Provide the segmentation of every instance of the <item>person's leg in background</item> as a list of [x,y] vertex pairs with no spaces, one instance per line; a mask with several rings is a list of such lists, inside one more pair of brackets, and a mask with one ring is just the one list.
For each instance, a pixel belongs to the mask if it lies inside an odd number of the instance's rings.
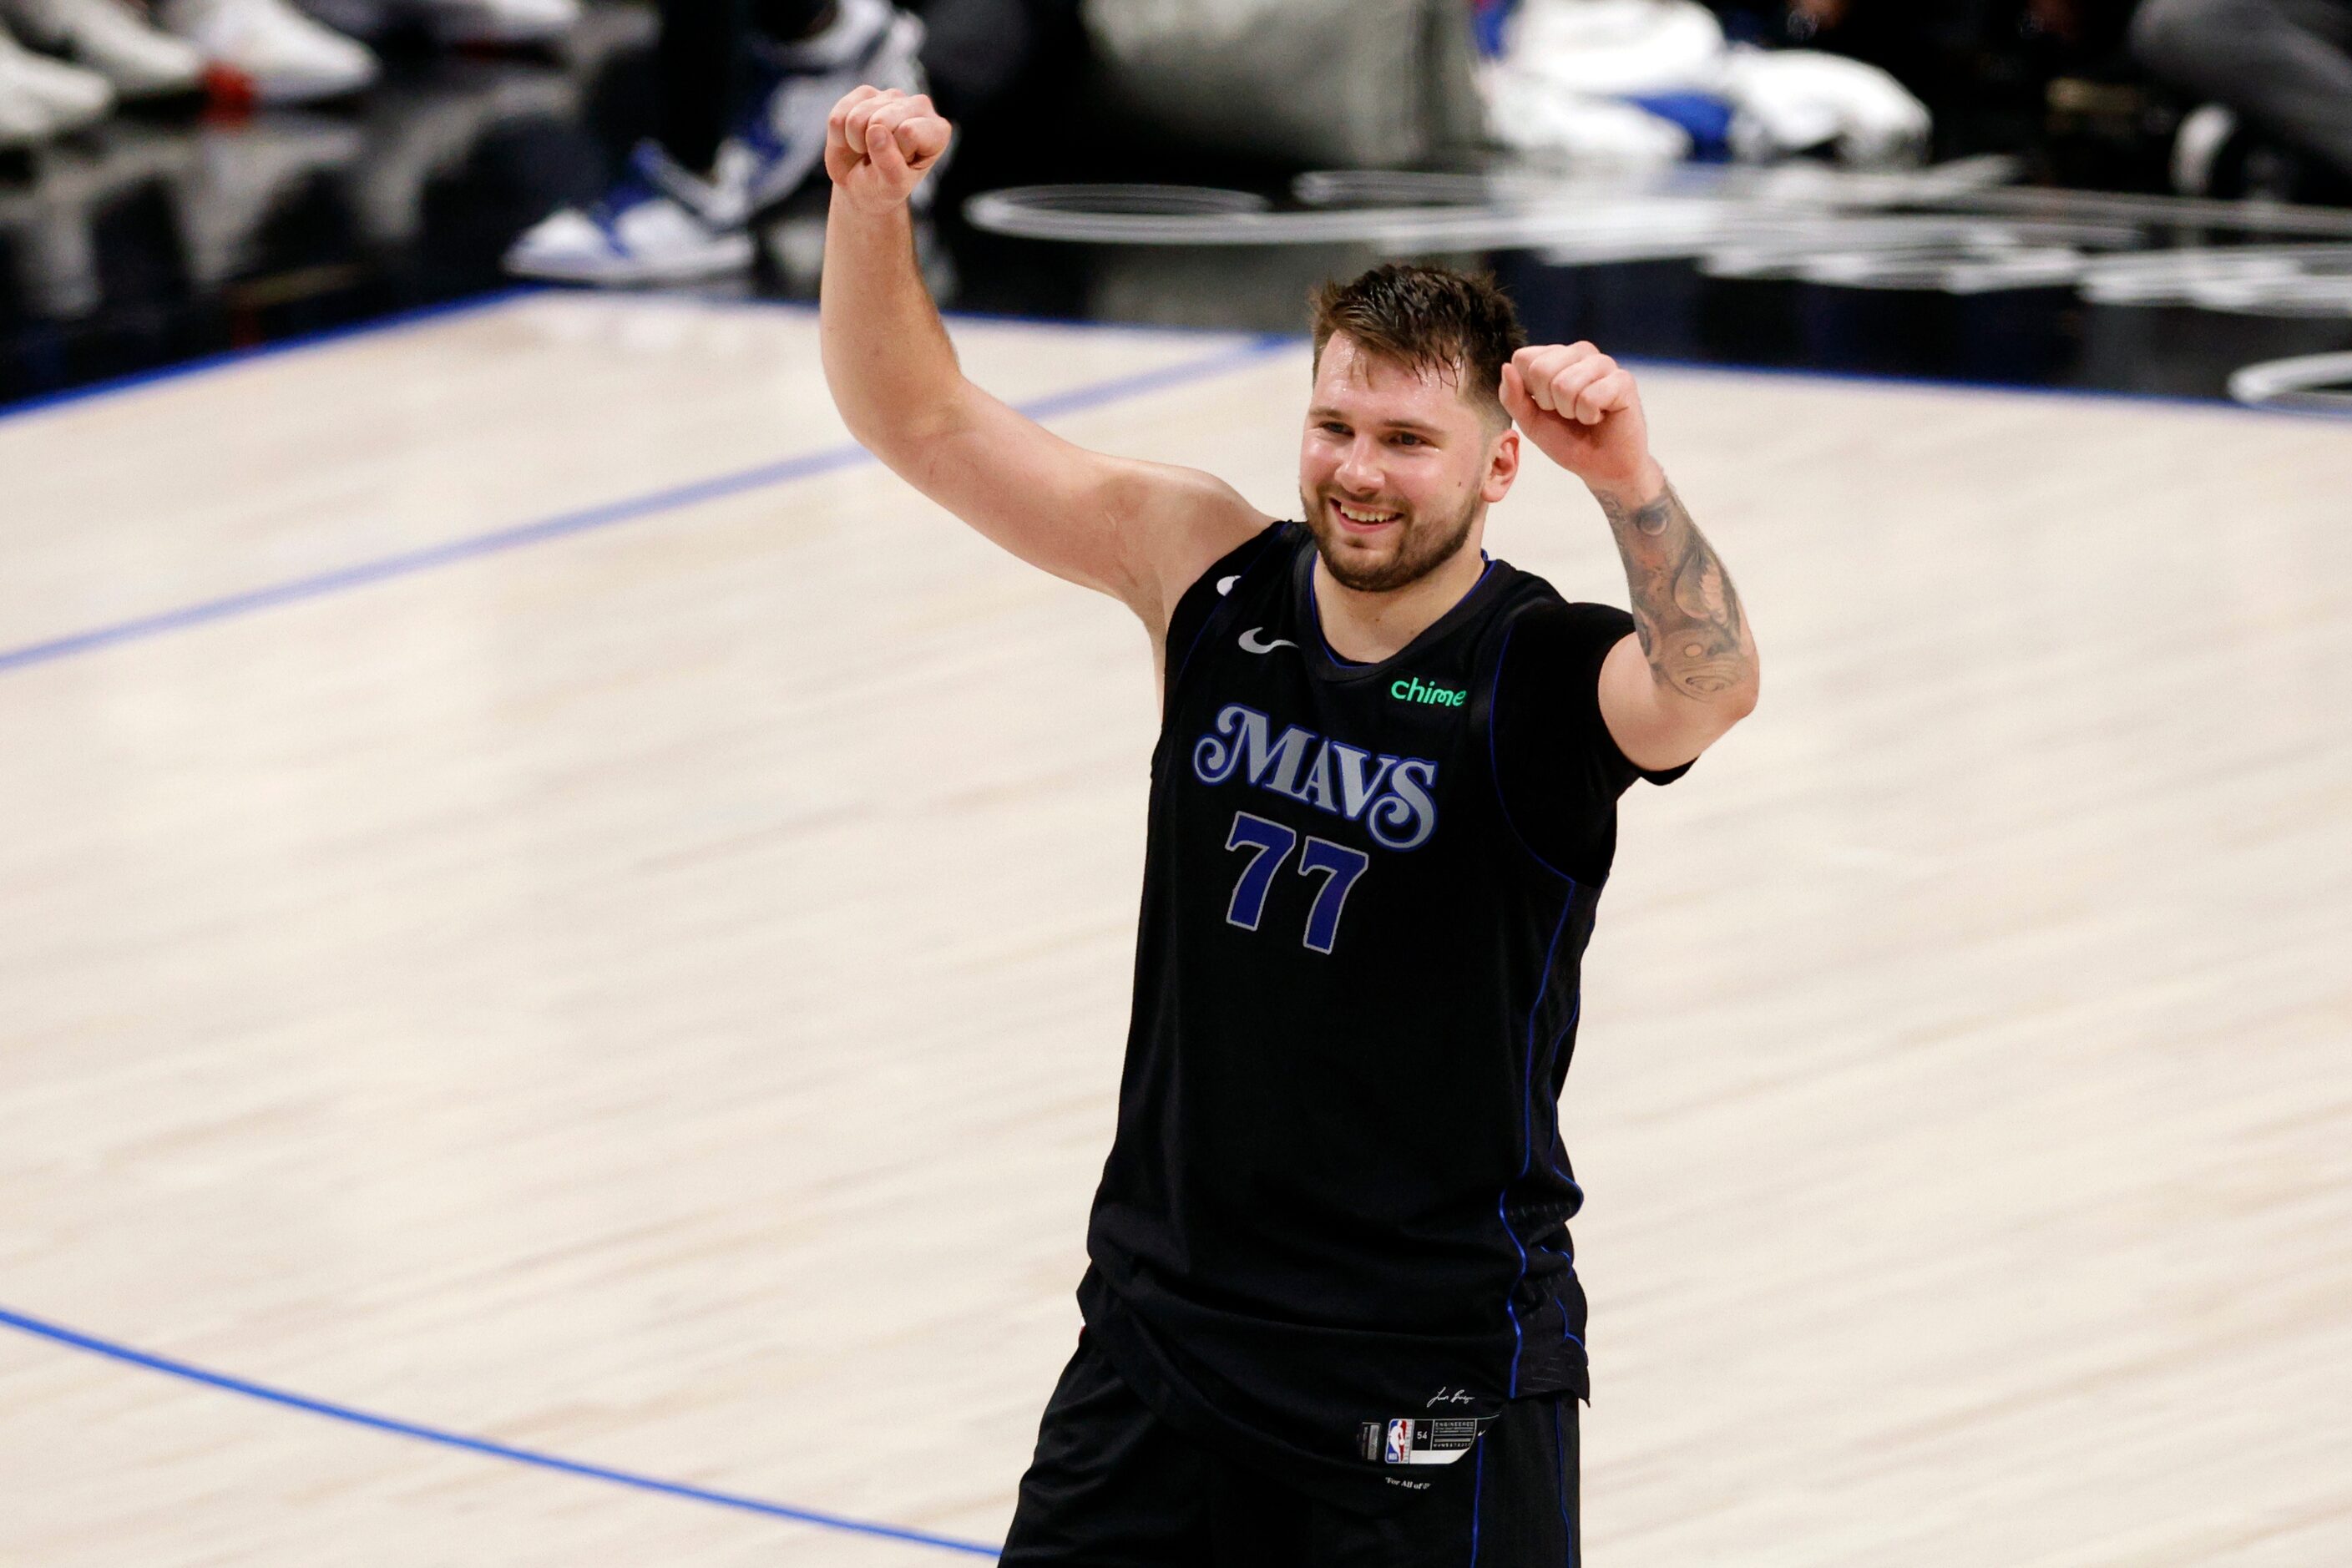
[[657,140],[679,167],[706,177],[711,173],[723,142],[743,110],[745,95],[753,89],[744,72],[747,32],[783,45],[799,42],[822,30],[837,15],[837,0],[662,0],[656,55]]
[[2344,180],[2352,181],[2352,0],[2146,0],[2131,24],[2131,51],[2142,66],[2166,83],[2218,102],[2269,133],[2321,158]]
[[834,101],[860,81],[919,89],[920,26],[883,0],[664,0],[657,62],[657,134],[636,146],[620,180],[590,207],[562,209],[530,229],[508,250],[506,267],[521,276],[608,286],[678,282],[745,270],[755,258],[751,218],[791,195],[821,166],[825,119]]
[[746,175],[749,207],[755,213],[775,207],[820,174],[827,119],[835,101],[860,83],[918,93],[927,83],[919,54],[925,34],[921,22],[887,0],[747,0],[752,110],[738,122],[731,141],[749,156]]
[[563,207],[528,229],[508,249],[504,266],[516,275],[570,282],[624,285],[683,281],[740,270],[751,264],[754,251],[739,200],[727,188],[718,168],[731,121],[743,41],[742,0],[661,0],[656,58],[656,132],[633,150],[621,174],[601,198],[585,207]]
[[740,0],[662,0],[656,53],[656,139],[679,168],[708,177],[735,113],[731,94],[739,74],[743,26]]

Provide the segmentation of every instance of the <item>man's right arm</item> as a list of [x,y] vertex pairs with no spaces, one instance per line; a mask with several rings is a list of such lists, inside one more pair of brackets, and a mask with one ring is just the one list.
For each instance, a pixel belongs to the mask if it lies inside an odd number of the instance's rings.
[[1222,480],[1198,471],[1093,453],[1061,438],[966,380],[916,264],[907,197],[946,149],[950,130],[925,99],[863,87],[836,104],[828,125],[827,168],[834,180],[821,295],[822,361],[835,400],[854,437],[913,486],[1023,560],[1128,603],[1159,644],[1179,595],[1202,571],[1269,522]]

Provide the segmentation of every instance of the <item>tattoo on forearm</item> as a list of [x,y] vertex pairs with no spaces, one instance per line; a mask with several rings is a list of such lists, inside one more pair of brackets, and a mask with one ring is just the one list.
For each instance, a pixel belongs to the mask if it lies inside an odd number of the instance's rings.
[[1739,602],[1727,573],[1669,484],[1658,499],[1635,509],[1616,497],[1601,497],[1601,503],[1615,534],[1626,566],[1638,637],[1658,681],[1696,700],[1710,701],[1753,680],[1756,664]]

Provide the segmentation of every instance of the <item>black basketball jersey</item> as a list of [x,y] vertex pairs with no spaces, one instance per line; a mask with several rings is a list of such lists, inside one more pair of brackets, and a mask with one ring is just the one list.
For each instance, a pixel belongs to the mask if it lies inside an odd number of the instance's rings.
[[[1586,1389],[1585,1309],[1564,1224],[1582,1201],[1557,1131],[1556,1106],[1576,1033],[1580,967],[1613,836],[1614,797],[1635,775],[1597,720],[1598,659],[1632,625],[1623,612],[1567,604],[1542,580],[1493,561],[1470,593],[1392,658],[1355,666],[1330,654],[1314,605],[1312,535],[1284,523],[1236,550],[1188,591],[1171,623],[1161,737],[1156,749],[1132,1020],[1115,1141],[1092,1213],[1083,1313],[1121,1374],[1169,1421],[1332,1502],[1373,1510],[1403,1502],[1470,1452],[1483,1426],[1515,1396]],[[1513,682],[1593,717],[1550,745],[1517,712],[1517,740],[1497,742],[1496,686],[1516,638],[1569,673],[1514,666]],[[1511,778],[1512,758],[1537,758],[1551,778]],[[1614,787],[1577,788],[1577,771]]]

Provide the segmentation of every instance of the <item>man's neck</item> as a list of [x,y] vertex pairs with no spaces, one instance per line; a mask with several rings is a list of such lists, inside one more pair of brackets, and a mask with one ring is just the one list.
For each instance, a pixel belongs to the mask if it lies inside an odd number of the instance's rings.
[[1475,536],[1439,569],[1400,589],[1369,593],[1346,587],[1334,578],[1318,552],[1313,565],[1314,600],[1325,644],[1339,658],[1364,663],[1376,663],[1395,655],[1461,601],[1481,579],[1486,564]]

